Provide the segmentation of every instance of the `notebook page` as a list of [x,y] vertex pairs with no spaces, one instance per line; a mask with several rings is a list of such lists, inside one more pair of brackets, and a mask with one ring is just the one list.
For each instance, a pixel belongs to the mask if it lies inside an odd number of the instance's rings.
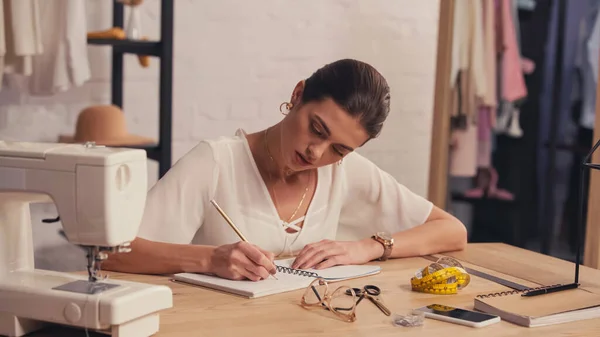
[[[175,280],[232,293],[247,297],[253,298],[295,290],[308,287],[315,278],[282,271],[276,273],[277,280],[270,277],[264,280],[257,281],[243,280],[236,281],[205,274],[187,273],[180,273],[173,276]],[[343,266],[336,266],[321,270],[309,269],[303,271],[314,272],[329,281],[336,281],[360,277],[379,273],[381,269],[379,266],[363,265],[347,265]],[[290,268],[295,258],[279,260],[274,262],[279,266]]]
[[311,278],[294,275],[279,273],[276,275],[277,279],[269,278],[260,281],[240,280],[230,280],[210,275],[190,273],[180,273],[173,276],[175,280],[189,283],[223,291],[236,294],[247,297],[253,298],[305,288],[315,279]]
[[540,317],[572,311],[600,305],[600,295],[595,294],[582,289],[572,289],[538,296],[524,297],[519,293],[509,295],[475,299],[493,307],[511,314],[534,318]]

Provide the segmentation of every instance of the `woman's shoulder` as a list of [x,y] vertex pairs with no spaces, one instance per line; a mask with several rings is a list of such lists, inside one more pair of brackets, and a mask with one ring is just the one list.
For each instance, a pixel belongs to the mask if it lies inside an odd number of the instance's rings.
[[353,151],[346,156],[342,161],[340,167],[344,173],[356,174],[363,173],[370,171],[378,171],[379,167],[372,161],[365,156],[355,151]]
[[226,135],[210,138],[206,138],[199,140],[197,144],[187,153],[189,154],[194,153],[198,154],[202,153],[207,154],[208,151],[212,155],[216,155],[224,151],[244,151],[245,141],[243,130],[239,129],[234,135],[226,136]]
[[239,129],[232,135],[223,135],[215,137],[209,138],[204,138],[199,141],[199,144],[205,144],[216,149],[216,148],[229,146],[237,144],[243,144],[245,140],[245,133],[243,129]]
[[197,144],[182,157],[182,159],[202,160],[203,161],[210,160],[217,163],[227,159],[228,158],[240,158],[242,154],[246,152],[247,143],[243,129],[238,129],[234,135],[228,136],[220,136],[212,138],[201,139]]

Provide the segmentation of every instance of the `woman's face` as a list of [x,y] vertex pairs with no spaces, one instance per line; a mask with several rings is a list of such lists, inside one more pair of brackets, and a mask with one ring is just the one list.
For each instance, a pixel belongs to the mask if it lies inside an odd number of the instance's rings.
[[282,123],[282,134],[281,153],[285,166],[294,171],[299,171],[331,164],[337,162],[346,155],[362,145],[367,141],[368,135],[358,120],[352,117],[330,98],[316,102],[310,102],[302,104],[300,98],[305,83],[301,82],[297,85],[292,98],[293,107]]

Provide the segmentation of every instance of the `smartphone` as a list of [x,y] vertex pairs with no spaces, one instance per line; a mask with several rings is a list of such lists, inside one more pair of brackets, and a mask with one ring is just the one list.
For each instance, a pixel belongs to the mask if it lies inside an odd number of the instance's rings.
[[499,322],[501,317],[494,315],[458,308],[437,304],[434,304],[415,309],[424,312],[424,316],[430,318],[477,328],[487,326]]

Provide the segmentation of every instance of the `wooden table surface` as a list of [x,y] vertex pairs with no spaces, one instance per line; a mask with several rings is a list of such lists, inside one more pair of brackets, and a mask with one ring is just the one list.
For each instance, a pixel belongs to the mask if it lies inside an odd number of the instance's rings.
[[[174,307],[162,312],[160,330],[155,336],[173,337],[202,336],[365,336],[373,334],[377,336],[487,336],[600,336],[600,319],[587,320],[544,327],[527,328],[503,321],[484,328],[474,328],[428,319],[419,327],[397,327],[391,324],[391,317],[386,316],[368,301],[360,303],[356,309],[357,319],[354,323],[343,322],[324,309],[306,310],[299,305],[303,290],[274,295],[256,299],[248,299],[199,287],[172,282],[167,276],[132,275],[117,273],[109,273],[111,278],[167,285],[174,291]],[[445,254],[457,258],[466,266],[529,286],[574,282],[574,264],[548,256],[503,244],[487,243],[482,244],[471,244],[463,251]],[[393,313],[405,314],[414,308],[434,303],[472,309],[476,294],[510,290],[506,287],[473,275],[468,286],[454,295],[435,295],[415,292],[410,289],[410,279],[417,270],[427,265],[430,261],[420,257],[393,260],[371,263],[381,265],[383,271],[378,275],[335,283],[357,287],[367,284],[378,285],[382,290],[382,298]],[[580,266],[580,281],[582,286],[600,293],[600,270]],[[86,336],[82,330],[53,327],[31,334],[31,336]],[[105,336],[90,333],[89,336]]]

